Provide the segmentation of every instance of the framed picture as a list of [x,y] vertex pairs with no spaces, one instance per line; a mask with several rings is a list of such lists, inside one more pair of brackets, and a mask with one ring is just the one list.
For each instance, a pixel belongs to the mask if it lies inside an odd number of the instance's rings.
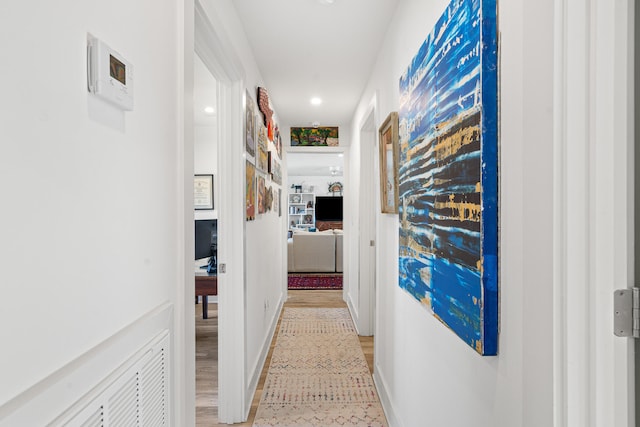
[[214,210],[213,187],[213,175],[194,175],[194,208],[197,210]]
[[291,146],[339,146],[339,127],[293,127],[290,129],[291,141]]
[[276,209],[278,212],[278,216],[281,217],[282,215],[282,208],[281,210],[282,205],[281,201],[282,193],[282,189],[278,189],[278,194],[276,198],[276,204],[277,208]]
[[247,160],[246,163],[246,183],[245,181],[246,188],[245,193],[246,203],[245,201],[246,209],[246,213],[245,220],[250,221],[255,220],[256,212],[256,171],[255,167],[252,163]]
[[394,214],[398,213],[398,156],[399,152],[398,137],[398,112],[391,112],[379,129],[380,172],[381,200],[381,209],[382,213],[390,213]]
[[267,200],[266,187],[265,178],[259,174],[257,178],[258,182],[258,188],[257,186],[258,195],[258,214],[265,214],[267,210]]
[[282,142],[279,127],[278,125],[275,126],[274,135],[274,143],[278,158],[282,160]]
[[246,95],[245,118],[245,150],[248,155],[254,158],[255,154],[255,147],[256,143],[255,134],[255,123],[254,106],[254,102],[247,89]]
[[267,132],[265,127],[260,124],[259,127],[260,128],[258,138],[256,158],[256,165],[257,169],[264,172],[268,172],[268,153],[267,149],[268,145],[267,138]]
[[274,158],[272,164],[271,163],[272,168],[271,173],[273,182],[279,185],[282,185],[282,172],[280,163]]
[[266,198],[265,202],[266,206],[266,211],[271,211],[273,208],[273,188],[272,186],[268,186],[266,192]]

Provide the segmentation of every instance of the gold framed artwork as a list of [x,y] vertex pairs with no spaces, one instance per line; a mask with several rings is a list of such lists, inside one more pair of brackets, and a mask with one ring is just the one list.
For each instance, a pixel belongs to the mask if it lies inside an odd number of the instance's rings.
[[380,173],[380,181],[381,209],[382,213],[398,213],[398,169],[399,161],[398,157],[399,153],[398,130],[398,112],[391,112],[379,129]]
[[254,111],[254,102],[250,95],[248,89],[246,93],[245,118],[245,151],[249,156],[254,157],[255,155],[256,138],[255,137],[255,129],[256,125]]
[[265,178],[259,174],[257,177],[258,184],[257,188],[258,194],[258,200],[257,204],[258,208],[258,214],[265,214],[267,210],[267,200],[266,185]]
[[245,217],[246,221],[250,221],[255,220],[256,216],[256,205],[255,207],[256,199],[256,171],[255,167],[252,163],[247,160],[246,163],[246,180],[245,184],[246,186],[245,195],[246,199],[245,203],[246,207],[246,215]]
[[256,168],[260,171],[265,172],[269,172],[268,167],[268,146],[267,131],[265,127],[260,123],[258,126],[259,130],[258,131],[257,152],[256,155]]

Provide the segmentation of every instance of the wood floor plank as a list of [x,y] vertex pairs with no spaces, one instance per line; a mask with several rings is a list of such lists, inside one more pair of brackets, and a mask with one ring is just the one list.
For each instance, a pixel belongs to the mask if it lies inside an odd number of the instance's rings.
[[[196,307],[196,427],[222,427],[228,424],[218,424],[217,395],[217,353],[218,349],[217,336],[217,304],[209,303],[209,319],[202,319],[202,310],[200,306]],[[343,290],[296,290],[288,292],[288,299],[285,303],[284,307],[323,307],[334,308],[347,307],[342,298]],[[234,424],[234,426],[252,426],[263,388],[266,375],[275,343],[275,338],[271,344],[266,363],[262,371],[254,398],[252,403],[248,420],[244,423]],[[373,337],[360,337],[360,342],[371,372],[373,372]],[[280,319],[276,330],[279,330]]]

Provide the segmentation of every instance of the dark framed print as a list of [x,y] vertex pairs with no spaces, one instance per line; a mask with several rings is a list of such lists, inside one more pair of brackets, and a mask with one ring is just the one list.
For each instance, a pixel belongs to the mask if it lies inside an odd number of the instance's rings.
[[197,175],[194,176],[194,208],[197,210],[214,210],[213,175]]

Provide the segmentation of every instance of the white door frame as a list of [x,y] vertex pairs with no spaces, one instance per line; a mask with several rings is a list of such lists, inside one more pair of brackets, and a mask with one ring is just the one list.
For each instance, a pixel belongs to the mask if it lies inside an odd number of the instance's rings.
[[379,180],[376,152],[377,143],[376,132],[377,127],[376,106],[376,96],[374,96],[362,119],[359,131],[359,175],[357,189],[353,194],[357,197],[357,206],[354,213],[359,222],[352,228],[354,235],[351,240],[355,245],[355,262],[349,264],[357,266],[355,270],[349,276],[349,293],[347,301],[359,335],[370,336],[374,334],[375,317],[376,275],[376,236],[377,226],[376,222],[378,209],[376,198]]
[[[244,87],[244,70],[241,62],[222,33],[216,29],[224,28],[218,17],[207,13],[197,0],[195,6],[195,50],[218,82],[218,141],[231,141],[236,143],[218,143],[217,178],[219,191],[216,195],[218,210],[218,266],[226,265],[226,273],[218,272],[218,383],[219,391],[218,418],[220,423],[234,423],[246,420],[250,408],[245,404],[246,348],[245,302],[244,237],[240,239],[230,236],[244,236],[244,159],[243,155]],[[193,299],[186,302],[193,304]]]
[[633,285],[633,61],[633,0],[555,0],[554,107],[554,331],[554,426],[601,426],[634,427],[633,344],[629,339],[613,336],[613,290]]

